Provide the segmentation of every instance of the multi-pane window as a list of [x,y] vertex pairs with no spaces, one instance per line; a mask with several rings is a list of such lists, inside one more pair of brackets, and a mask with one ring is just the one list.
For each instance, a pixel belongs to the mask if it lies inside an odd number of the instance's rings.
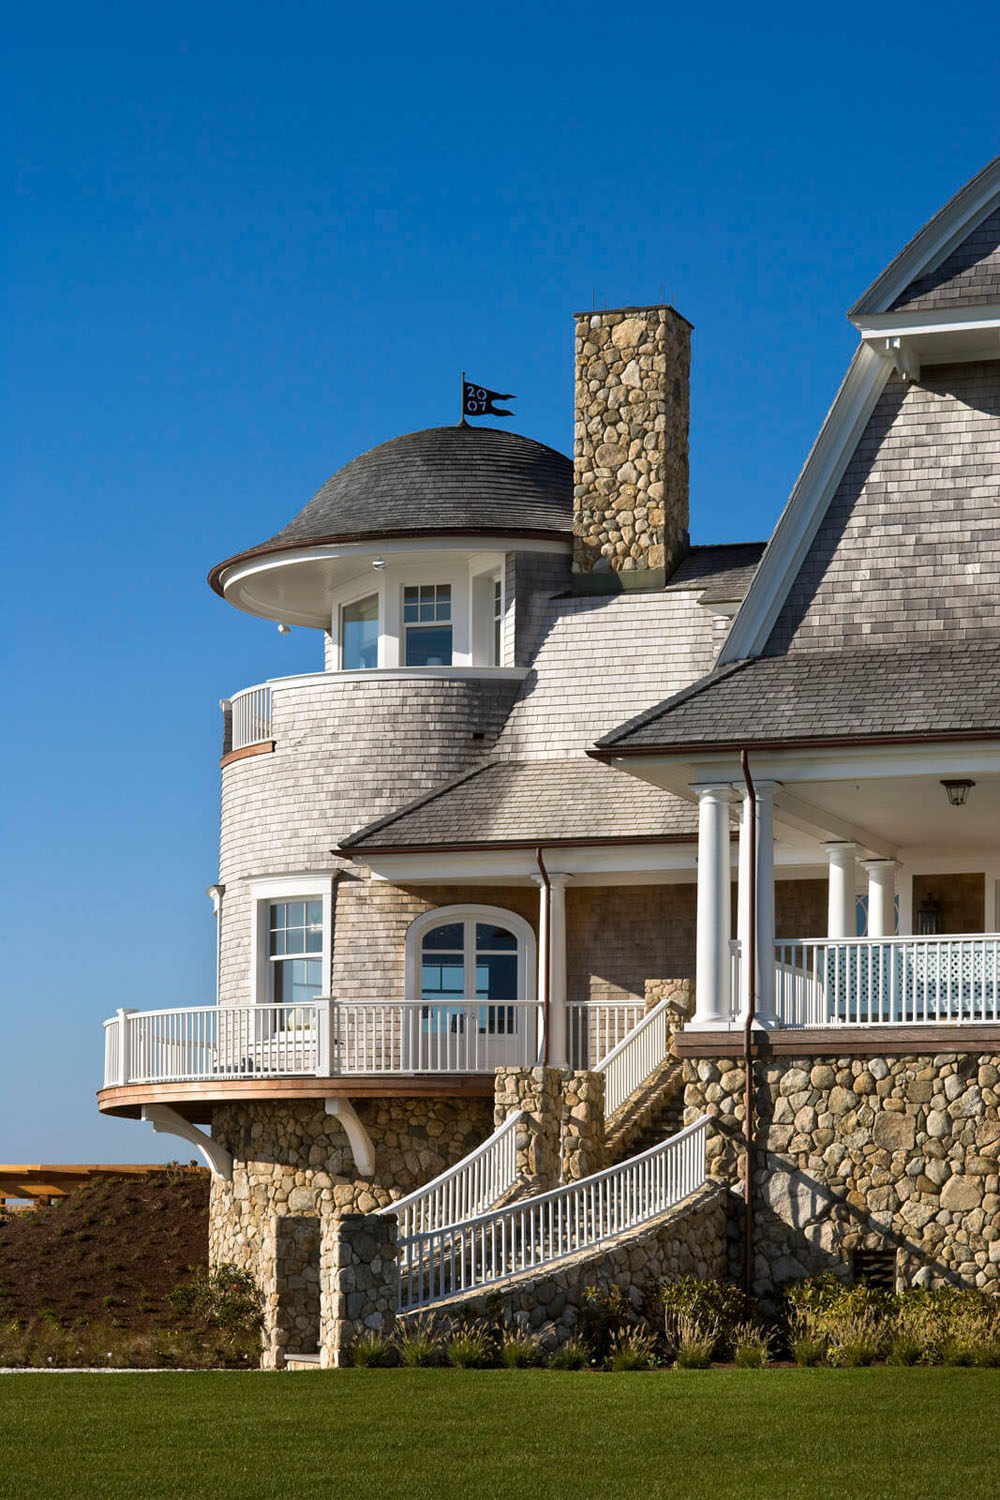
[[379,614],[379,596],[375,594],[342,606],[341,614],[341,665],[343,670],[376,669],[378,664]]
[[451,586],[446,583],[403,587],[404,666],[446,666],[452,663],[452,609]]
[[497,666],[501,665],[502,659],[503,590],[501,577],[497,576],[493,583],[493,665]]
[[[500,925],[468,919],[432,927],[423,935],[420,959],[421,998],[429,1004],[424,1016],[431,1029],[464,1029],[464,1023],[458,1012],[437,1008],[463,1000],[501,1001],[518,999],[518,941],[514,933]],[[482,1033],[496,1034],[511,1033],[515,1028],[515,1012],[512,1006],[489,1004],[479,1009],[479,1028]]]
[[309,1004],[317,1000],[322,991],[323,905],[321,899],[270,903],[268,910],[269,943],[268,951],[272,975],[272,999],[274,1004],[290,1006]]

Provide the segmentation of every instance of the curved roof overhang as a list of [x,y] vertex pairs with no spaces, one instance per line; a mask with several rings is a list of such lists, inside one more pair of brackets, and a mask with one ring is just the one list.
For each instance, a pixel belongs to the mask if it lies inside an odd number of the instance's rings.
[[388,558],[433,553],[436,558],[458,563],[480,552],[547,551],[568,554],[572,538],[547,530],[480,529],[474,532],[442,529],[332,537],[305,545],[283,544],[276,547],[254,548],[225,560],[213,568],[207,578],[213,590],[239,609],[256,616],[305,627],[329,628],[331,595],[338,587],[366,574],[376,556]]

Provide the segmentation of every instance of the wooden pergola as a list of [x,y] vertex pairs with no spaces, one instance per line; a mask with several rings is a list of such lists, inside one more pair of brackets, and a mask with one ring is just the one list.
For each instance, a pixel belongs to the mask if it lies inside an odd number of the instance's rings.
[[[67,1194],[91,1182],[113,1178],[154,1176],[165,1171],[164,1164],[130,1164],[38,1164],[0,1165],[0,1212],[9,1206],[7,1200],[28,1200],[47,1202]],[[185,1166],[182,1170],[193,1175],[207,1175],[207,1168]]]

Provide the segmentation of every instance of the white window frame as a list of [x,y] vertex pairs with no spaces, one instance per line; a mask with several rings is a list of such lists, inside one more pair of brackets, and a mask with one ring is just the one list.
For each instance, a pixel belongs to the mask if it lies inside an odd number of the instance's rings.
[[[530,923],[516,912],[490,905],[463,904],[432,909],[416,918],[408,927],[405,943],[405,992],[408,1000],[417,1001],[422,1000],[421,967],[423,937],[428,930],[440,925],[460,922],[473,925],[478,922],[492,923],[507,928],[517,938],[517,1000],[533,1001],[536,997],[537,953],[535,933]],[[475,937],[473,931],[471,946],[466,932],[464,943],[464,999],[474,998]]]
[[273,969],[269,949],[269,908],[273,903],[300,900],[320,900],[322,904],[323,937],[321,955],[292,955],[322,958],[321,998],[328,996],[332,969],[332,921],[333,879],[329,871],[257,878],[250,882],[251,906],[251,953],[250,974],[253,1003],[261,1005],[273,1005]]

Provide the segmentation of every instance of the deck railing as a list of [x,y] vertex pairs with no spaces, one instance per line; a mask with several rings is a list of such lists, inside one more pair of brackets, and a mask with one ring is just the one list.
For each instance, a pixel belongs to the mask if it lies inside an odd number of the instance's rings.
[[264,1076],[380,1074],[488,1074],[500,1066],[533,1066],[537,1062],[540,1037],[540,1007],[533,1001],[484,1002],[476,998],[429,1004],[421,1001],[340,1003],[328,1000],[297,1006],[213,1006],[140,1012],[123,1010],[105,1023],[105,1086]]
[[953,1023],[1000,1023],[1000,934],[809,940],[776,944],[776,1008],[780,1024],[789,1027],[818,1027],[840,1024],[869,1025],[913,1025]]
[[401,1239],[399,1301],[400,1311],[417,1310],[459,1293],[481,1290],[522,1271],[541,1268],[647,1223],[703,1186],[706,1178],[706,1116],[676,1135],[639,1155],[581,1181],[439,1229],[407,1235]]
[[478,1216],[498,1202],[513,1187],[516,1180],[516,1131],[524,1113],[520,1110],[511,1114],[488,1139],[457,1163],[408,1196],[396,1201],[378,1212],[398,1214],[399,1236],[405,1240],[418,1233],[425,1233]]
[[271,687],[265,684],[245,689],[234,695],[230,702],[231,718],[231,750],[239,750],[251,745],[266,742],[272,738],[271,717]]
[[671,1007],[670,1000],[663,1000],[656,1005],[610,1053],[597,1064],[595,1071],[602,1072],[605,1079],[605,1117],[610,1118],[625,1104],[626,1100],[650,1078],[668,1057],[670,1040],[669,1014]]

